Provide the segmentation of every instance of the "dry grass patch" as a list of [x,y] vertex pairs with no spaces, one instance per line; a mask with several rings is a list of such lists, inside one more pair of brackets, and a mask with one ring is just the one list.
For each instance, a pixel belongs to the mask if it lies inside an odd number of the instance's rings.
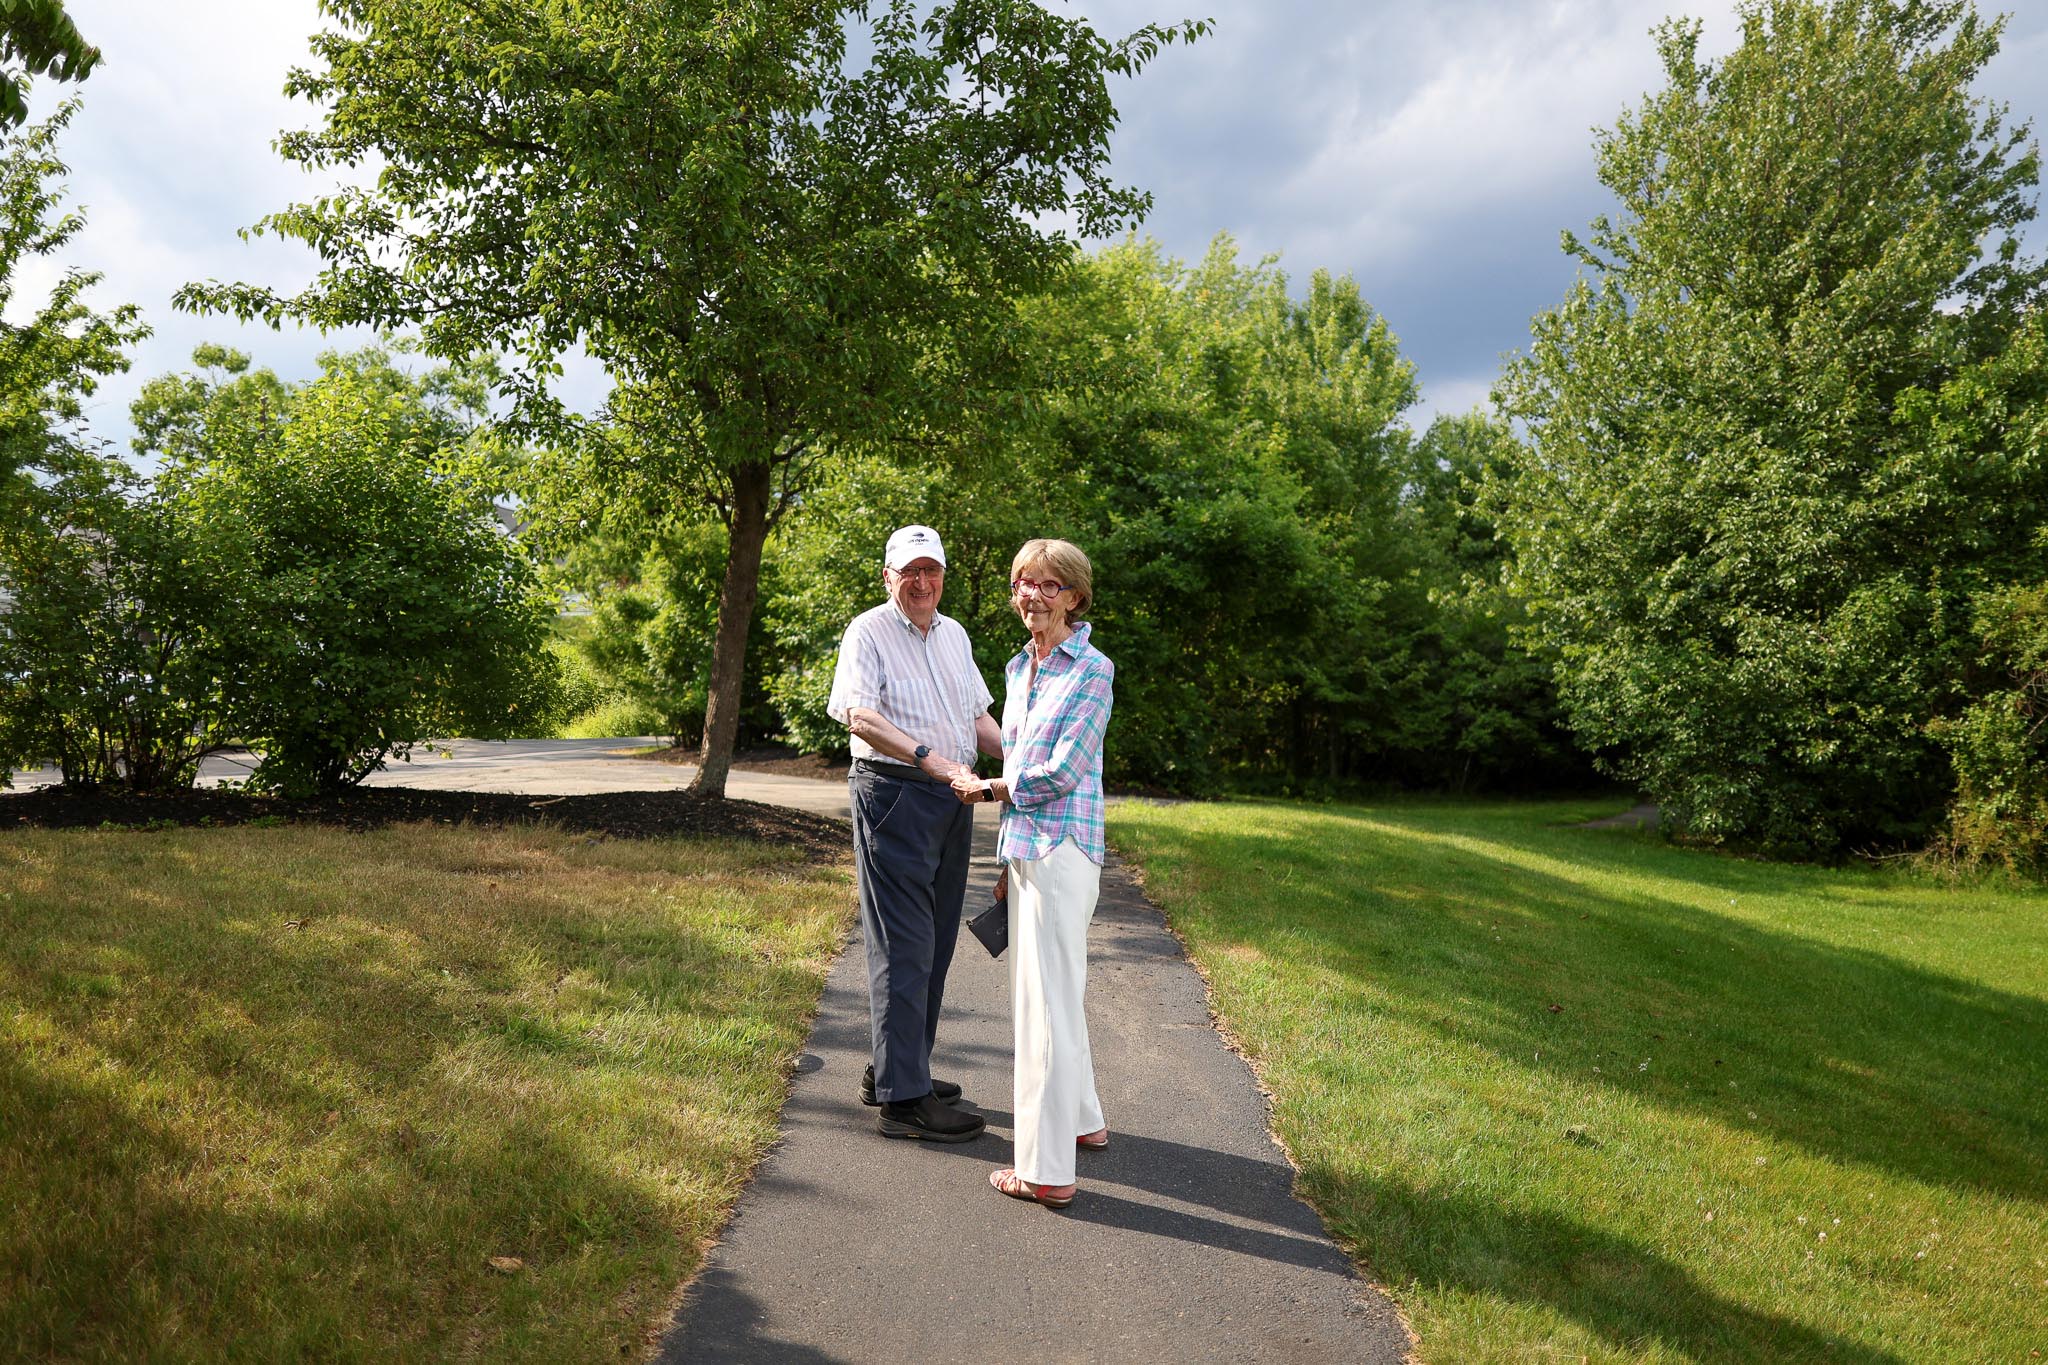
[[405,826],[366,835],[303,827],[150,833],[15,832],[0,839],[0,1190],[0,1340],[30,1357],[594,1360],[637,1356],[774,1131],[786,1079],[850,909],[846,875],[758,845],[601,839],[551,830]]

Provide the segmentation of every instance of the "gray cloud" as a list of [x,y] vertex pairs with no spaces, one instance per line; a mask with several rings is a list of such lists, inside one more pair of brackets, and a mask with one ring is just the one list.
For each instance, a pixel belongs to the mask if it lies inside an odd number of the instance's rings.
[[[1482,401],[1503,354],[1524,344],[1531,315],[1559,299],[1574,269],[1556,248],[1559,229],[1581,227],[1606,201],[1593,173],[1592,131],[1661,82],[1649,29],[1668,12],[1696,13],[1706,22],[1708,50],[1723,51],[1735,38],[1734,0],[1229,0],[1085,0],[1072,6],[1110,35],[1153,21],[1213,15],[1217,32],[1190,48],[1173,47],[1117,94],[1124,119],[1112,144],[1118,176],[1156,197],[1146,230],[1179,256],[1198,257],[1216,232],[1232,232],[1248,259],[1274,251],[1296,278],[1320,267],[1351,274],[1395,329],[1425,384],[1417,420]],[[315,352],[342,340],[183,317],[169,311],[170,292],[189,279],[248,278],[288,288],[308,278],[318,262],[296,247],[238,242],[235,230],[325,187],[279,162],[270,145],[280,129],[306,124],[309,111],[279,93],[288,66],[306,60],[305,37],[320,25],[314,0],[182,0],[141,7],[121,0],[71,0],[74,16],[109,58],[82,90],[87,106],[65,146],[75,198],[92,220],[71,262],[107,272],[101,299],[138,301],[160,333],[137,353],[134,375],[106,387],[93,417],[101,434],[126,437],[125,407],[142,378],[180,366],[199,339],[235,343],[289,376],[310,373]],[[2010,22],[2005,49],[1984,80],[1984,92],[2037,122],[2048,109],[2048,6],[2030,5]],[[594,402],[603,385],[587,368],[571,377],[572,400]]]

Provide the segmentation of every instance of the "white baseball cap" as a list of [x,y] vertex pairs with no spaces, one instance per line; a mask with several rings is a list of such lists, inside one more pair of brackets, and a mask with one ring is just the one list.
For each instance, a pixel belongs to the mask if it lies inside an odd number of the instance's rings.
[[907,565],[921,558],[932,558],[942,567],[946,565],[946,559],[938,533],[928,526],[910,525],[898,529],[888,539],[885,552],[885,564],[890,569],[900,571]]

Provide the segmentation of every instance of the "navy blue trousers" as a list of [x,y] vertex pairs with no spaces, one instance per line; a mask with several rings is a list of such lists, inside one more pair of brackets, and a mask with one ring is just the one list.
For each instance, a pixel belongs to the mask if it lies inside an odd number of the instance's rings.
[[872,1049],[877,1099],[908,1103],[931,1092],[930,1058],[935,1041],[944,988],[958,936],[971,850],[972,808],[961,803],[950,786],[874,773],[856,762],[849,776],[860,914],[869,973]]

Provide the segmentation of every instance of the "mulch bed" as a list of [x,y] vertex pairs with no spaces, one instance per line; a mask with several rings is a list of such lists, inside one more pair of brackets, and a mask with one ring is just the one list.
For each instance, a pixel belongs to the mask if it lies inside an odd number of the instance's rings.
[[[733,769],[781,776],[846,781],[850,764],[846,758],[833,758],[802,752],[782,745],[762,745],[737,751],[732,761]],[[693,765],[698,761],[699,751],[693,746],[652,749],[635,756],[645,761]]]
[[0,830],[23,827],[70,828],[236,825],[255,821],[329,824],[360,831],[403,822],[491,825],[543,822],[566,829],[629,838],[681,835],[775,843],[801,848],[810,860],[829,863],[844,857],[851,849],[851,828],[841,820],[751,801],[703,798],[685,791],[628,792],[554,796],[380,787],[360,788],[334,796],[295,800],[202,788],[155,796],[105,792],[71,792],[48,787],[0,794]]

